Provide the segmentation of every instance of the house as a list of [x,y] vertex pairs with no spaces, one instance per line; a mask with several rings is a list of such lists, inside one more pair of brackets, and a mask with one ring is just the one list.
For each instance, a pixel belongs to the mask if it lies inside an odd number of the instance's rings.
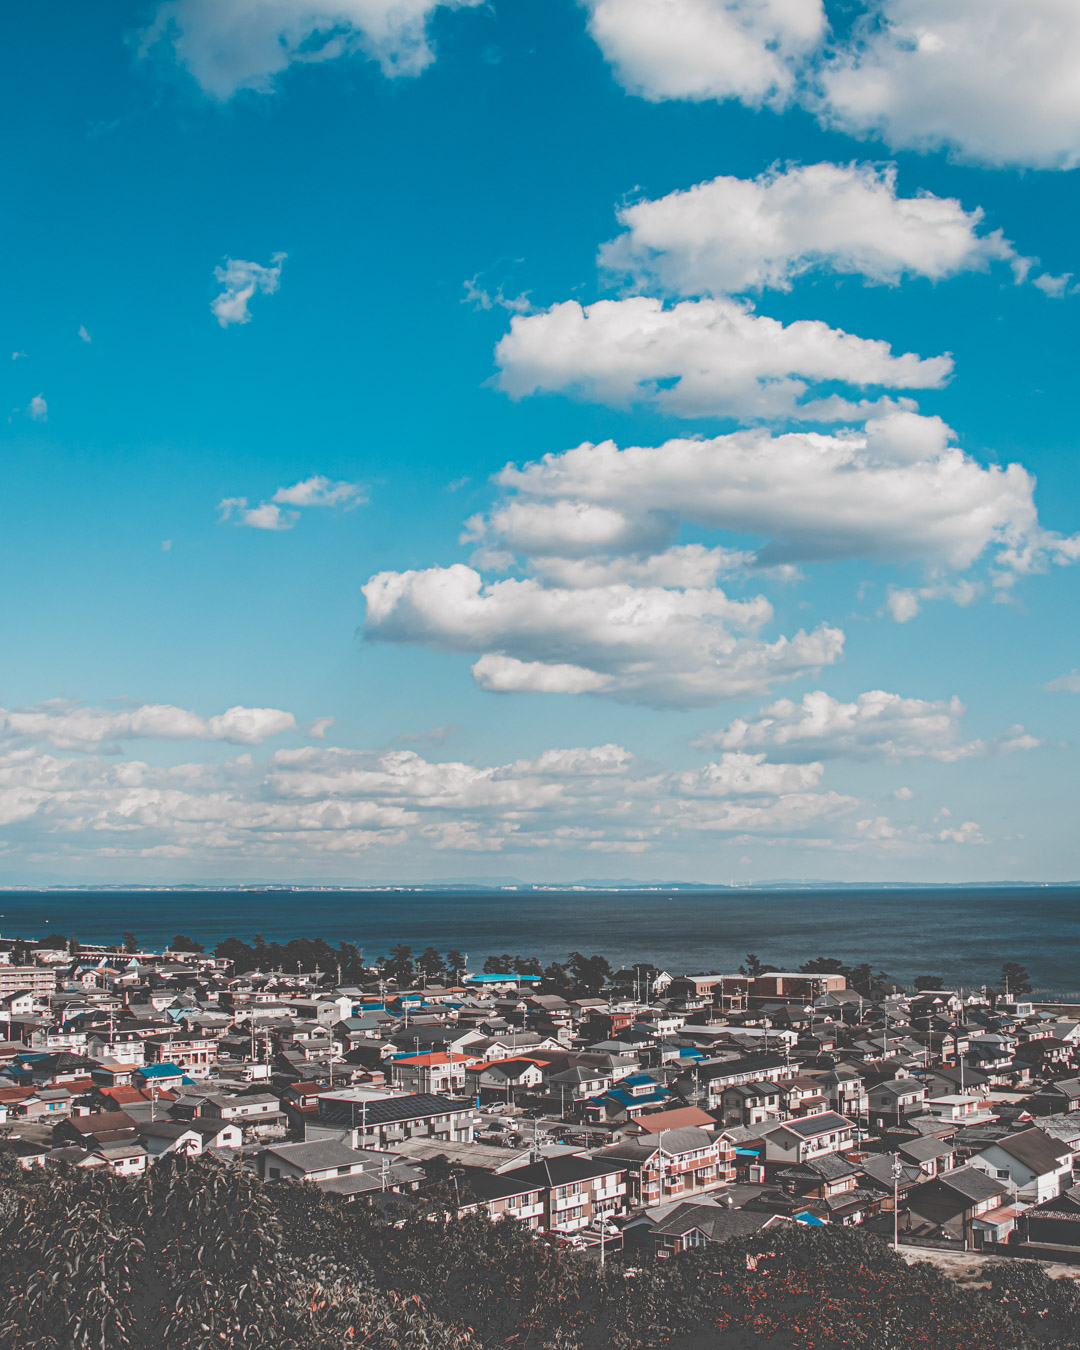
[[168,1061],[163,1061],[150,1064],[144,1064],[135,1070],[132,1076],[133,1083],[138,1086],[148,1087],[152,1086],[156,1089],[166,1089],[171,1091],[186,1085],[194,1085],[182,1067]]
[[431,1051],[424,1054],[392,1059],[388,1065],[393,1083],[404,1091],[430,1093],[460,1092],[466,1088],[466,1069],[477,1063],[475,1058],[465,1055],[452,1055],[442,1051]]
[[768,1120],[777,1120],[782,1117],[781,1090],[777,1082],[761,1082],[736,1084],[725,1088],[719,1096],[719,1113],[723,1125],[756,1125]]
[[531,1230],[538,1231],[546,1226],[546,1199],[549,1189],[544,1178],[531,1172],[526,1176],[514,1176],[513,1171],[524,1172],[527,1168],[512,1169],[507,1174],[467,1165],[463,1170],[457,1183],[460,1202],[459,1214],[481,1211],[494,1221],[505,1217],[514,1218]]
[[996,1232],[993,1220],[986,1221],[994,1212],[1007,1207],[1009,1188],[1002,1182],[994,1179],[974,1167],[966,1166],[946,1172],[914,1189],[910,1194],[908,1211],[903,1224],[904,1231],[914,1236],[944,1238],[962,1242],[966,1250],[982,1244],[991,1228]]
[[361,1172],[369,1159],[368,1154],[349,1147],[335,1140],[319,1140],[311,1142],[268,1145],[258,1156],[259,1174],[263,1180],[297,1179],[309,1181],[318,1181]]
[[624,1166],[627,1176],[627,1192],[631,1204],[650,1206],[711,1191],[734,1182],[736,1174],[734,1147],[728,1140],[714,1137],[698,1127],[689,1126],[626,1140],[597,1151],[595,1157]]
[[1080,1078],[1073,1077],[1044,1084],[1029,1097],[1028,1104],[1032,1114],[1040,1116],[1080,1111]]
[[830,1221],[851,1225],[860,1223],[878,1208],[878,1196],[861,1185],[861,1165],[855,1165],[842,1154],[833,1153],[780,1169],[773,1178],[786,1194],[811,1203],[812,1210]]
[[147,1149],[138,1141],[117,1141],[100,1144],[94,1151],[94,1156],[102,1160],[116,1176],[125,1177],[140,1176],[146,1172],[149,1160]]
[[687,1201],[676,1205],[666,1216],[655,1223],[651,1230],[657,1259],[665,1259],[691,1248],[724,1241],[763,1230],[787,1220],[778,1215],[730,1209],[713,1204]]
[[[599,1157],[591,1158],[570,1154],[545,1158],[501,1174],[496,1179],[508,1197],[542,1195],[543,1213],[522,1214],[521,1218],[539,1220],[528,1225],[550,1233],[570,1233],[586,1227],[599,1218],[625,1213],[627,1200],[627,1171],[621,1164]],[[522,1207],[531,1210],[536,1201],[527,1204],[522,1200]],[[490,1199],[495,1188],[488,1186],[487,1191]]]
[[641,1114],[621,1128],[622,1135],[628,1138],[643,1135],[652,1135],[689,1126],[694,1126],[704,1129],[714,1129],[716,1124],[714,1118],[700,1108],[693,1106],[681,1107],[677,1106]]
[[1072,1151],[1068,1146],[1052,1138],[1037,1128],[1029,1128],[988,1145],[970,1159],[971,1166],[1006,1184],[1017,1198],[1029,1204],[1040,1204],[1060,1194],[1066,1177],[1071,1181],[1072,1167]]
[[473,1107],[455,1103],[440,1094],[401,1094],[379,1089],[351,1088],[319,1095],[319,1124],[305,1124],[305,1132],[321,1129],[347,1129],[353,1132],[357,1147],[388,1150],[396,1143],[411,1138],[433,1138],[465,1142],[473,1137]]
[[1048,1199],[1024,1212],[1020,1225],[1026,1241],[1033,1243],[1044,1243],[1053,1245],[1080,1247],[1080,1186],[1072,1186],[1062,1190],[1059,1195]]
[[146,1151],[151,1162],[164,1155],[174,1153],[197,1157],[202,1151],[203,1143],[201,1134],[188,1122],[161,1120],[145,1122],[138,1127],[138,1136]]
[[504,1058],[473,1064],[463,1072],[463,1082],[468,1095],[482,1099],[512,1101],[514,1093],[519,1090],[534,1091],[544,1082],[543,1066],[546,1062],[531,1057],[520,1056]]
[[903,1161],[917,1166],[923,1175],[923,1179],[931,1179],[943,1171],[951,1170],[955,1165],[956,1158],[953,1144],[930,1135],[908,1140],[898,1144],[897,1152]]
[[608,1091],[584,1104],[583,1112],[586,1119],[598,1123],[608,1121],[631,1120],[670,1101],[673,1094],[648,1074],[640,1073],[627,1075]]
[[925,1114],[939,1121],[961,1127],[982,1124],[995,1120],[996,1115],[992,1108],[993,1102],[987,1097],[951,1093],[936,1097],[928,1097],[923,1104]]
[[901,1123],[908,1115],[921,1113],[928,1094],[925,1086],[915,1078],[897,1078],[878,1083],[870,1087],[867,1092],[869,1114],[878,1128]]
[[788,1122],[764,1133],[766,1163],[791,1165],[827,1154],[840,1152],[852,1148],[854,1141],[854,1125],[852,1121],[833,1112],[819,1114]]

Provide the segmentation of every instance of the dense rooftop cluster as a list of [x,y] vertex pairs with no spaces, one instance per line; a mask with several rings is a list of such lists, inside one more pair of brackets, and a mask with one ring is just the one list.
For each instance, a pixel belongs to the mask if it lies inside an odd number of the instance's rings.
[[1045,1256],[1080,1247],[1080,1192],[1072,1173],[1080,1148],[1079,1009],[1031,1003],[1025,971],[1006,966],[1000,989],[959,990],[932,976],[906,990],[871,968],[818,958],[791,972],[771,970],[753,955],[734,973],[673,974],[646,963],[614,972],[602,957],[577,954],[544,970],[532,957],[492,956],[475,975],[462,954],[395,950],[369,966],[355,947],[300,941],[281,947],[227,940],[210,954],[185,937],[163,952],[143,952],[129,933],[122,950],[0,939],[0,1154],[36,1187],[104,1184],[114,1176],[154,1187],[154,1176],[212,1177],[220,1164],[272,1196],[293,1180],[389,1233],[420,1214],[480,1235],[487,1220],[510,1219],[527,1244],[581,1249],[588,1257],[635,1268],[734,1243],[780,1241],[780,1233],[861,1227],[905,1245]]

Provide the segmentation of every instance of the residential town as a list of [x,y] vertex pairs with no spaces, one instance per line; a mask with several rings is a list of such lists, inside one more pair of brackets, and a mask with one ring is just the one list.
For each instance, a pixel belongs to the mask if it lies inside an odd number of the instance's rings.
[[380,1206],[388,1216],[438,1190],[452,1210],[513,1219],[542,1239],[608,1257],[620,1251],[659,1258],[780,1224],[864,1226],[904,1245],[1079,1259],[1080,1007],[1032,1002],[1023,970],[1005,966],[1003,987],[963,991],[926,976],[912,989],[820,957],[794,972],[772,971],[750,956],[740,972],[676,974],[645,963],[613,972],[599,956],[541,970],[533,960],[490,957],[476,974],[456,952],[433,979],[399,951],[397,963],[302,971],[260,967],[178,938],[176,949],[146,952],[127,934],[126,949],[0,939],[0,1150],[24,1168],[108,1169],[119,1177],[138,1177],[169,1155],[205,1156],[248,1169],[267,1183],[299,1179],[353,1204]]

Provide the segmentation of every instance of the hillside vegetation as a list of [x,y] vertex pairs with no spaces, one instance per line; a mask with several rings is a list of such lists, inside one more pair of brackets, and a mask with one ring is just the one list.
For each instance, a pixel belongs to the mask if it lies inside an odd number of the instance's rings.
[[904,1265],[879,1238],[836,1227],[812,1230],[794,1224],[635,1268],[612,1260],[602,1271],[593,1259],[538,1243],[510,1220],[496,1225],[482,1218],[446,1219],[436,1197],[387,1218],[366,1206],[349,1207],[300,1182],[264,1185],[237,1166],[177,1158],[160,1161],[144,1179],[126,1181],[94,1171],[24,1171],[0,1161],[0,1350],[181,1350],[353,1350],[496,1350],[732,1350],[764,1346],[785,1350],[890,1350],[1008,1350],[1012,1347],[1075,1347],[1078,1306],[1073,1281],[1052,1281],[1028,1262],[996,1267],[991,1291],[963,1290],[930,1265]]

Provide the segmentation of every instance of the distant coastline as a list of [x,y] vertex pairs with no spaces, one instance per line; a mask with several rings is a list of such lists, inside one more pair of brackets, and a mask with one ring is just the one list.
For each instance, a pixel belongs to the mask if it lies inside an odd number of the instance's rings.
[[234,882],[214,881],[161,884],[150,883],[98,884],[59,883],[50,885],[0,884],[0,894],[60,894],[239,893],[395,893],[399,894],[505,892],[534,893],[644,893],[683,892],[712,893],[796,892],[825,894],[839,892],[881,892],[1049,889],[1080,889],[1080,880],[1042,881],[1009,880],[946,882],[848,882],[813,879],[802,881],[784,879],[743,883],[700,883],[681,881],[588,880],[560,883],[537,883],[510,881],[484,881],[468,879],[459,881],[403,882]]

